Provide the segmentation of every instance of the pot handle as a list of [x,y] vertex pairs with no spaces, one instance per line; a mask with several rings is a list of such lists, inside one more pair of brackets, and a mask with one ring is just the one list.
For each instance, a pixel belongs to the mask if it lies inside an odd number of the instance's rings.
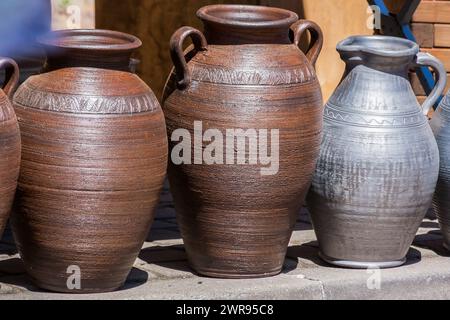
[[5,69],[5,78],[3,90],[10,100],[11,99],[12,99],[14,93],[18,85],[19,81],[19,68],[16,62],[13,60],[9,58],[4,57],[0,57],[0,70]]
[[447,81],[446,70],[443,64],[440,60],[428,53],[421,52],[417,54],[415,63],[414,64],[414,68],[419,68],[424,66],[429,67],[434,71],[436,75],[437,83],[428,97],[424,102],[422,106],[423,113],[427,116],[431,109],[436,103],[441,96],[446,87]]
[[308,49],[306,53],[305,53],[307,57],[310,61],[314,67],[321,52],[323,45],[324,40],[322,30],[317,24],[312,21],[308,20],[299,20],[291,26],[291,30],[294,36],[293,39],[293,43],[298,46],[300,45],[300,41],[305,31],[308,30],[311,35],[311,41]]
[[172,36],[170,42],[170,47],[171,57],[175,68],[177,80],[177,85],[180,90],[187,88],[190,84],[191,80],[191,74],[189,69],[187,63],[185,55],[183,48],[183,44],[187,37],[191,37],[194,47],[198,51],[203,51],[207,50],[207,41],[205,37],[202,32],[194,28],[185,26],[177,30]]

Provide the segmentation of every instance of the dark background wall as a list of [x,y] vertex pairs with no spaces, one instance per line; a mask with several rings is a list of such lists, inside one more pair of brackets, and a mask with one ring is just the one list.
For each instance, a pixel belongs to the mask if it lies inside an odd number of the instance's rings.
[[202,28],[201,23],[197,18],[195,14],[198,9],[204,5],[225,3],[263,5],[282,7],[301,13],[301,1],[297,0],[199,0],[123,0],[119,1],[103,0],[96,0],[96,24],[97,28],[113,29],[133,34],[143,40],[143,46],[135,56],[142,61],[138,69],[138,73],[154,90],[158,98],[161,97],[164,85],[172,66],[169,53],[169,40],[174,31],[185,25]]

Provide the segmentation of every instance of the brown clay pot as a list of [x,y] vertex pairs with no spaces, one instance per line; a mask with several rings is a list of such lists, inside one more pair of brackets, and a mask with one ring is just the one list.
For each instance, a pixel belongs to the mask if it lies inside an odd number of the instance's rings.
[[[197,164],[169,164],[169,177],[182,234],[191,266],[202,275],[225,278],[247,278],[273,276],[281,272],[289,242],[297,216],[312,178],[321,140],[323,105],[321,91],[314,69],[323,41],[321,29],[311,21],[299,20],[295,13],[283,9],[253,6],[213,5],[198,10],[198,16],[204,23],[205,33],[189,27],[180,28],[171,38],[171,52],[175,69],[166,86],[163,109],[166,117],[169,139],[178,134],[176,129],[185,129],[194,137],[194,121],[202,121],[203,130],[216,129],[226,137],[226,129],[279,130],[279,143],[272,141],[279,150],[279,172],[272,175],[261,175],[262,162],[249,162],[245,165],[235,163],[207,165],[204,161]],[[298,47],[301,36],[307,29],[311,32],[312,42],[306,55]],[[201,145],[191,145],[192,158],[208,146],[208,141]],[[184,54],[182,48],[188,37],[192,38],[195,47]],[[171,152],[176,154],[179,141],[169,142]],[[247,139],[245,157],[250,160],[250,143]],[[231,156],[237,157],[240,149],[231,151]],[[230,155],[224,147],[224,158]]]
[[16,116],[10,100],[18,84],[19,78],[19,69],[17,63],[11,59],[0,57],[0,70],[5,71],[6,78],[4,89],[0,91],[0,183],[0,237],[2,235],[11,210],[16,190],[20,167],[21,149],[21,144],[19,128]]
[[[18,117],[23,141],[22,164],[12,226],[18,248],[28,273],[37,286],[52,291],[82,293],[113,291],[123,285],[143,244],[150,227],[166,173],[167,161],[167,140],[164,116],[157,100],[149,87],[133,73],[121,71],[129,68],[131,52],[142,44],[136,37],[116,32],[99,30],[76,30],[53,33],[55,37],[40,39],[49,53],[46,73],[31,77],[19,88],[14,97],[14,104]],[[76,287],[76,279],[70,277],[76,274],[77,267],[81,273],[80,289]]]

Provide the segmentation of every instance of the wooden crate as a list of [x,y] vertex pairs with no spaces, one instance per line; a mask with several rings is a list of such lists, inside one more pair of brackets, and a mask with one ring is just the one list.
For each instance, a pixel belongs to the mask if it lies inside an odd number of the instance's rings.
[[414,16],[414,21],[419,22],[430,23],[434,24],[439,23],[447,24],[450,23],[450,1],[446,0],[447,1],[423,0],[420,5]]
[[[424,52],[428,52],[442,61],[446,67],[448,73],[447,76],[448,81],[450,81],[450,0],[422,0],[413,18],[413,22],[412,26],[415,35]],[[412,82],[415,93],[423,100],[425,93],[416,76],[412,76]],[[446,93],[450,88],[450,83],[447,86]]]

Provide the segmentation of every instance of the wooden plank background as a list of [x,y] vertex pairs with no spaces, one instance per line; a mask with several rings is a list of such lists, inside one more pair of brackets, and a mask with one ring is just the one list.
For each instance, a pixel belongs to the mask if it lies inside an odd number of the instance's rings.
[[[421,26],[419,31],[415,33],[422,48],[422,51],[427,52],[435,56],[443,62],[446,67],[448,73],[446,78],[450,81],[450,0],[444,0],[440,1],[434,0],[422,0],[413,18],[413,27]],[[423,101],[425,93],[416,77],[412,74],[412,83],[415,93],[419,96],[419,100]],[[450,83],[449,81],[445,93],[450,89]]]
[[232,1],[222,0],[126,0],[120,1],[96,0],[96,19],[97,27],[118,30],[134,34],[143,40],[144,44],[137,57],[142,61],[137,73],[153,88],[158,97],[161,97],[166,78],[170,71],[172,65],[169,55],[169,40],[173,32],[178,28],[184,25],[202,28],[201,23],[197,18],[195,14],[198,9],[205,5],[223,3],[256,4],[281,7],[295,11],[302,17],[316,21],[323,28],[325,36],[325,47],[317,66],[319,76],[323,89],[325,100],[333,92],[342,76],[344,66],[335,49],[337,42],[352,34],[372,34],[373,30],[367,28],[367,21],[370,16],[367,12],[368,3],[363,0],[246,0],[236,0]]
[[219,0],[125,0],[120,1],[100,0],[96,0],[96,10],[97,14],[96,19],[97,28],[101,28],[117,30],[130,33],[139,37],[143,42],[143,46],[136,56],[141,62],[138,68],[138,73],[143,79],[155,92],[158,98],[161,97],[166,78],[170,72],[172,64],[169,53],[169,40],[174,31],[180,27],[186,25],[198,28],[202,28],[201,22],[197,18],[195,14],[198,9],[205,5],[213,3],[248,3],[257,4],[258,0],[227,1]]
[[320,57],[316,66],[317,72],[324,97],[324,101],[327,101],[336,88],[340,81],[344,72],[345,66],[336,50],[337,43],[349,36],[354,35],[370,35],[374,33],[373,28],[369,28],[368,25],[371,15],[368,11],[368,3],[363,0],[302,0],[303,17],[314,21],[320,25],[324,34],[324,47]]
[[[446,67],[447,71],[447,80],[450,81],[450,0],[422,0],[413,17],[412,29],[417,41],[421,47],[423,52],[428,52],[442,61]],[[417,76],[411,72],[410,77],[413,88],[421,103],[426,99],[425,92]],[[407,0],[384,0],[393,13],[397,13]],[[450,82],[448,82],[445,92],[450,89]]]
[[[123,0],[119,1],[101,0],[53,0],[53,28],[57,29],[70,27],[71,21],[67,8],[71,5],[79,5],[82,10],[81,28],[94,28],[94,1],[96,12],[96,27],[123,31],[136,35],[142,39],[145,45],[136,55],[142,61],[137,72],[155,91],[160,98],[167,74],[170,72],[171,64],[168,51],[168,41],[173,32],[184,24],[200,28],[201,24],[194,14],[198,8],[207,4],[230,3],[265,5],[281,7],[297,12],[300,17],[313,20],[322,27],[325,37],[324,48],[317,65],[317,70],[326,101],[339,83],[343,70],[343,65],[335,49],[336,43],[349,35],[358,34],[372,34],[373,30],[366,27],[369,17],[366,0],[173,0]],[[450,75],[450,0],[423,0],[415,14],[412,26],[414,34],[423,50],[434,54],[444,62]],[[390,10],[395,13],[403,6],[406,0],[385,0]],[[419,82],[411,75],[414,90],[422,101],[424,93]]]
[[52,0],[52,29],[57,30],[62,29],[91,28],[95,28],[95,0]]

